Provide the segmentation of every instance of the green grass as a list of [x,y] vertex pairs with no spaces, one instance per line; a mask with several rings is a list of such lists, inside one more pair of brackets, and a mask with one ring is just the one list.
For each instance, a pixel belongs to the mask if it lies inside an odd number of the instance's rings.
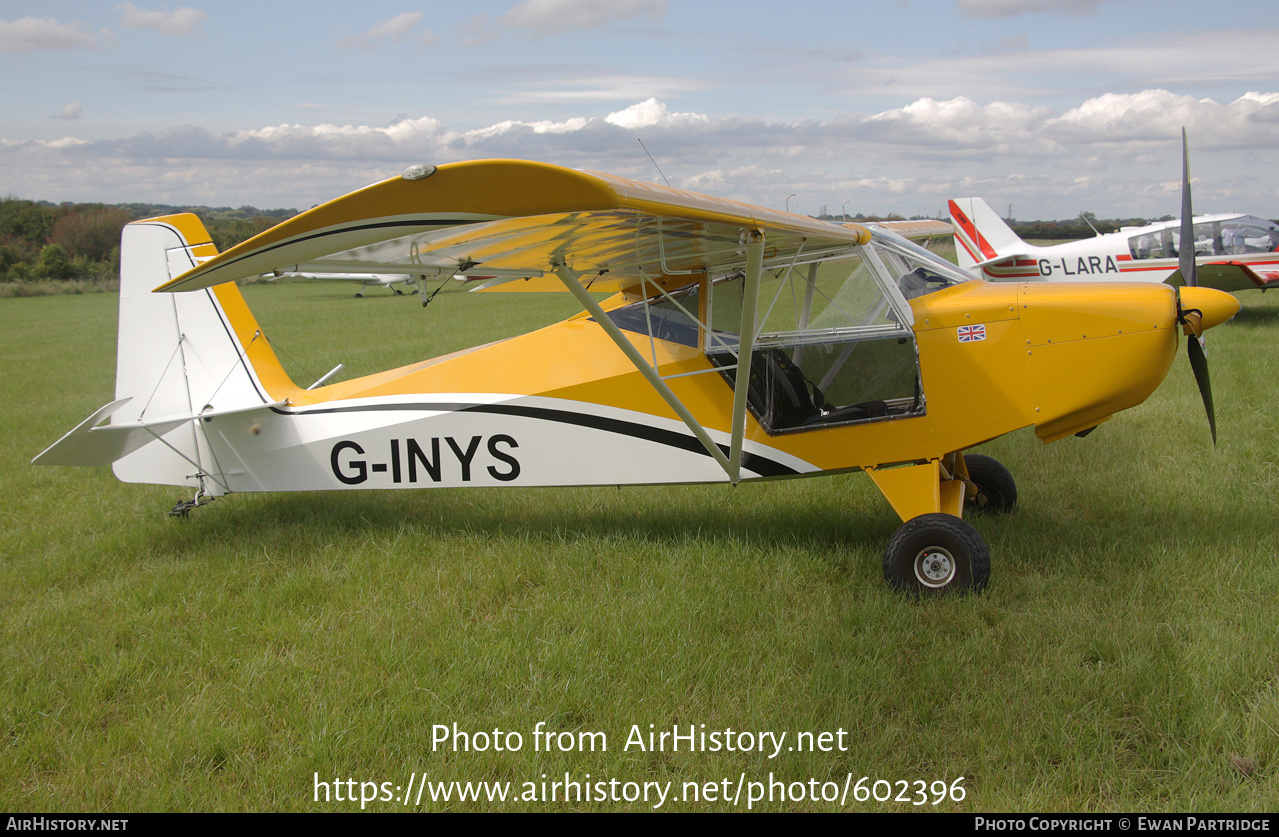
[[[1279,803],[1279,540],[1274,525],[1279,489],[1279,296],[1245,293],[1243,314],[1208,335],[1221,442],[1214,451],[1185,357],[1147,404],[1117,416],[1088,437],[1043,445],[1025,431],[984,446],[1018,477],[1019,507],[1010,516],[974,519],[993,553],[992,585],[984,595],[917,603],[890,593],[881,579],[881,550],[899,523],[864,475],[724,487],[489,489],[230,496],[177,521],[165,518],[181,489],[118,484],[107,470],[31,467],[32,456],[112,397],[115,295],[0,299],[3,407],[0,467],[0,809],[17,811],[352,810],[360,803],[313,802],[314,777],[406,785],[412,772],[455,781],[577,781],[755,781],[958,780],[967,795],[936,807],[956,811],[1273,811]],[[351,286],[248,287],[245,292],[300,383],[346,361],[349,375],[403,363],[549,322],[573,310],[567,296],[471,295],[448,289],[424,312],[413,298],[351,298]],[[631,725],[794,733],[844,730],[842,752],[624,752]],[[457,724],[463,731],[519,731],[520,752],[432,750],[432,726]],[[534,752],[532,730],[539,721],[556,731],[606,732],[608,752]],[[645,803],[451,803],[411,805],[407,810],[646,809]],[[908,802],[849,803],[846,810],[918,810]],[[772,802],[764,810],[828,810],[829,802]],[[719,810],[728,803],[667,802],[665,810]],[[370,810],[406,810],[380,800]]]

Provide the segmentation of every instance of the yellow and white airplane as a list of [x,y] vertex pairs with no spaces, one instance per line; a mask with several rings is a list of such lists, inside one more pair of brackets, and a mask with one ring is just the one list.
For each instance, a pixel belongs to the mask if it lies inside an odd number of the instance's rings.
[[[964,450],[1027,425],[1045,442],[1088,432],[1116,412],[1141,403],[1166,376],[1178,344],[1178,324],[1202,330],[1233,316],[1238,302],[1217,290],[1149,284],[993,284],[979,281],[885,228],[844,225],[615,177],[524,161],[494,160],[419,167],[310,210],[220,254],[194,215],[179,215],[134,222],[123,233],[116,398],[34,459],[41,464],[110,465],[122,481],[189,486],[197,492],[189,506],[232,492],[674,483],[732,483],[865,470],[904,522],[886,548],[883,573],[892,587],[924,594],[982,589],[990,576],[988,547],[962,515],[973,508],[1008,509],[1016,500],[1015,482],[1003,465]],[[299,271],[491,276],[485,291],[568,290],[585,309],[578,316],[521,336],[364,377],[303,389],[287,376],[234,282],[296,264]]]

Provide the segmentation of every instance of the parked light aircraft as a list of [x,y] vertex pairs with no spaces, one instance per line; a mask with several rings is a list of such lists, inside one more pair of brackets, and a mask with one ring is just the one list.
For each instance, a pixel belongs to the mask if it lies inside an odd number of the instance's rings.
[[[994,281],[1037,279],[1080,281],[1106,281],[1127,280],[1182,283],[1179,263],[1181,220],[1166,221],[1057,245],[1037,246],[1025,243],[981,198],[963,198],[949,201],[958,263],[974,275]],[[1197,216],[1193,221],[1194,252],[1202,285],[1228,291],[1279,287],[1279,224],[1254,216],[1233,214]]]
[[[34,459],[41,464],[111,465],[121,481],[190,486],[196,495],[181,511],[231,492],[674,483],[728,483],[866,471],[904,522],[888,543],[882,564],[891,587],[920,594],[983,589],[991,566],[985,541],[962,516],[969,509],[1006,510],[1016,502],[1015,481],[1000,463],[965,450],[1027,425],[1045,442],[1089,432],[1117,411],[1142,403],[1172,365],[1180,324],[1202,330],[1235,313],[1237,300],[1212,289],[1146,284],[993,284],[977,280],[886,228],[844,225],[606,175],[523,161],[497,160],[418,167],[304,213],[220,254],[194,215],[175,215],[130,223],[123,233],[116,398]],[[287,265],[299,270],[493,276],[479,291],[567,290],[585,311],[565,321],[518,337],[371,375],[304,389],[290,380],[234,282]]]
[[314,281],[338,281],[355,282],[364,286],[354,294],[356,298],[363,298],[363,288],[373,286],[387,287],[397,295],[403,295],[403,290],[394,286],[401,285],[408,287],[411,293],[419,294],[418,277],[410,274],[384,274],[347,272],[341,273],[300,272],[287,269],[273,272],[266,278],[275,279]]

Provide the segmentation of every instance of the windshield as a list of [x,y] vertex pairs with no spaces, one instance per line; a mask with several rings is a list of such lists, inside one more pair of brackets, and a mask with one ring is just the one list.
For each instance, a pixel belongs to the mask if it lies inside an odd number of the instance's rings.
[[[973,279],[973,277],[952,263],[912,241],[881,227],[873,225],[869,227],[872,234],[872,245],[888,255],[885,259],[887,267],[893,271],[904,296],[908,299]],[[914,279],[906,278],[913,273]]]

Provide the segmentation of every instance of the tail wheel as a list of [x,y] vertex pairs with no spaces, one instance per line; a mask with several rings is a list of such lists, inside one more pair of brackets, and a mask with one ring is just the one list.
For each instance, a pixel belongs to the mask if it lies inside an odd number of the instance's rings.
[[986,544],[976,529],[962,519],[947,514],[932,513],[918,516],[905,523],[890,540],[885,552],[883,564],[885,580],[893,589],[910,594],[928,596],[981,591],[989,582],[990,560]]
[[964,461],[970,480],[977,488],[976,495],[967,499],[968,508],[981,512],[997,512],[1002,513],[1011,511],[1016,504],[1017,492],[1015,480],[1009,470],[997,460],[987,456],[976,454],[964,455]]

